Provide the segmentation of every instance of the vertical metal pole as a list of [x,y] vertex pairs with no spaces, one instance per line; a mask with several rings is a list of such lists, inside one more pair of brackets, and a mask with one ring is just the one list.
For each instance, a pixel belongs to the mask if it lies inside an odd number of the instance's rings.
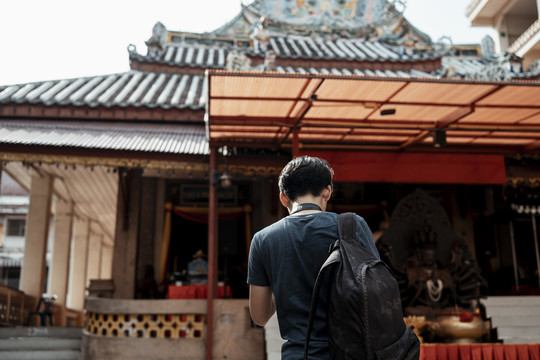
[[510,221],[509,225],[512,254],[514,273],[515,280],[516,292],[519,293],[519,281],[518,268],[516,252],[515,245],[515,240],[513,223],[514,222]]
[[210,151],[209,174],[209,195],[208,218],[208,281],[207,304],[206,329],[206,360],[212,360],[213,350],[213,302],[216,294],[217,286],[217,242],[218,226],[217,191],[218,181],[216,161],[216,154],[217,148],[211,147]]
[[533,235],[535,248],[537,267],[538,274],[539,288],[540,286],[540,254],[538,244],[538,240],[536,222],[536,215],[533,213],[531,216],[533,231]]
[[292,143],[293,147],[293,158],[299,155],[299,129],[297,128],[295,128],[292,133],[293,137]]

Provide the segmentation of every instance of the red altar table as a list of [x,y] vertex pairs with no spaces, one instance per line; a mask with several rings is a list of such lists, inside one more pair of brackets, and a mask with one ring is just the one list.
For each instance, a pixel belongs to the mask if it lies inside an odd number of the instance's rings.
[[[180,286],[170,285],[168,288],[167,299],[206,299],[207,297],[208,289],[207,285],[190,285]],[[225,293],[225,286],[217,286],[217,298],[222,298]],[[231,290],[230,286],[227,286],[227,298],[231,298],[232,296]]]
[[540,360],[540,344],[516,344],[485,343],[481,344],[421,344],[420,360],[512,360]]

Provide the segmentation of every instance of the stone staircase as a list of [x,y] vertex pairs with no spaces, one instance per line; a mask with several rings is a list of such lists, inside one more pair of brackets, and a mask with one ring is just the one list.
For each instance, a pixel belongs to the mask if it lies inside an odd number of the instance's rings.
[[487,318],[491,318],[492,327],[496,328],[498,339],[505,343],[510,343],[514,344],[521,343],[540,343],[540,296],[493,296],[482,301],[486,309]]
[[80,357],[82,342],[82,328],[42,327],[0,327],[0,359],[5,360],[78,360]]
[[278,323],[277,316],[275,313],[265,326],[264,328],[265,332],[266,355],[266,360],[281,360],[281,346],[285,341],[281,338]]

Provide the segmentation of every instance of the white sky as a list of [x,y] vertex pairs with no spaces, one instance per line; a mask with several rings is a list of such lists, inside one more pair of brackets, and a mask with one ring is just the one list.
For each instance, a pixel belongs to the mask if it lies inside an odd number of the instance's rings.
[[[0,85],[117,73],[129,70],[129,64],[127,48],[129,44],[135,44],[139,53],[146,54],[145,42],[151,35],[152,28],[158,20],[170,30],[201,32],[214,30],[233,18],[240,10],[241,0],[86,0],[0,0]],[[487,34],[491,34],[493,30],[485,28],[471,28],[465,16],[466,7],[473,0],[408,0],[405,15],[416,27],[436,40],[443,36],[450,36],[454,43],[478,43]],[[252,0],[244,0],[247,4]]]

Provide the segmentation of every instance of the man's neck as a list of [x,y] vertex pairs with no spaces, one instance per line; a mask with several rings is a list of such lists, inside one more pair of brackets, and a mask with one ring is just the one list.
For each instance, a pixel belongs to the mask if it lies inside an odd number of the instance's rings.
[[297,212],[296,214],[303,214],[314,213],[322,211],[325,211],[326,207],[326,203],[321,196],[316,197],[311,195],[304,195],[306,196],[301,196],[292,201],[292,206],[290,210],[289,208],[289,212],[290,212],[297,208],[299,205],[304,204],[311,203],[309,204],[314,204],[320,207],[321,210],[312,209],[308,209]]

